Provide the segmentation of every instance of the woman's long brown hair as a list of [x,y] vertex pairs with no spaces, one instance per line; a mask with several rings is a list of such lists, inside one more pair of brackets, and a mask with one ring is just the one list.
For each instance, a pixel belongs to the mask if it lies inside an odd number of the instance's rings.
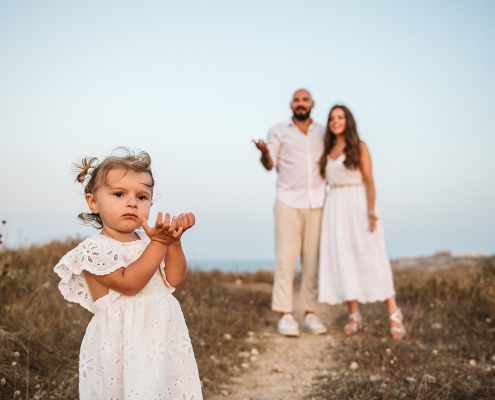
[[360,146],[360,141],[355,120],[352,114],[346,106],[340,105],[335,105],[329,112],[324,140],[324,151],[320,160],[320,173],[322,177],[325,177],[325,171],[329,154],[336,142],[336,135],[330,130],[329,125],[331,114],[335,109],[339,108],[344,111],[346,122],[346,127],[343,133],[346,145],[344,149],[345,159],[344,164],[347,168],[354,169],[359,167],[361,155]]

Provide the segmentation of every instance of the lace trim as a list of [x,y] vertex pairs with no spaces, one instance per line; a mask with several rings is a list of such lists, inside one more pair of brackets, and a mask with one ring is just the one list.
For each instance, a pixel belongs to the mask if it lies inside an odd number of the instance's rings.
[[[146,245],[140,241],[136,241],[125,244],[100,235],[86,239],[74,249],[67,253],[53,269],[61,279],[58,286],[60,291],[66,300],[77,303],[93,313],[93,299],[90,293],[84,274],[85,270],[93,274],[101,276],[109,274],[120,268],[125,267],[141,255]],[[114,300],[122,295],[118,292],[112,291],[111,297]]]

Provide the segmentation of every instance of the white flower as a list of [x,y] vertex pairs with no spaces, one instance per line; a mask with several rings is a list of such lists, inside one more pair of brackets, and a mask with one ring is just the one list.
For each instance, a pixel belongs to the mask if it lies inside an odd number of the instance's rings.
[[165,342],[161,342],[157,343],[155,339],[153,338],[150,345],[149,343],[148,346],[148,355],[149,365],[154,365],[155,361],[159,364],[157,365],[162,365],[166,354],[165,346]]
[[91,357],[87,359],[87,353],[83,353],[81,357],[80,363],[80,367],[82,371],[83,378],[87,379],[89,375],[90,372],[94,372],[96,369],[93,364],[95,360],[95,358]]

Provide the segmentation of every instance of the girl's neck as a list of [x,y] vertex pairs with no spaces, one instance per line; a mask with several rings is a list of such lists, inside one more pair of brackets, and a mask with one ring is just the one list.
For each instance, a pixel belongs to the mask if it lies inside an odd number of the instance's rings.
[[117,241],[124,242],[130,242],[138,239],[137,233],[133,232],[121,232],[107,229],[103,227],[100,233],[100,234],[111,238]]

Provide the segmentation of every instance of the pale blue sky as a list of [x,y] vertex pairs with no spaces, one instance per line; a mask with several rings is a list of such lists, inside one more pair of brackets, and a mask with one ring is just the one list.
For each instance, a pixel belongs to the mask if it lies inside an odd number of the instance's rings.
[[80,187],[73,183],[71,164],[86,155],[105,156],[117,145],[148,151],[152,156],[159,200],[154,203],[153,216],[159,210],[174,212],[193,211],[198,215],[198,224],[183,241],[190,259],[268,259],[273,257],[273,209],[276,174],[263,171],[250,138],[264,138],[270,126],[290,117],[289,102],[294,89],[308,87],[316,101],[313,117],[324,124],[331,105],[342,102],[353,111],[362,138],[368,143],[372,155],[380,209],[384,221],[387,246],[391,257],[430,254],[439,249],[451,249],[456,253],[478,251],[495,254],[495,122],[493,117],[495,106],[495,3],[491,1],[419,1],[412,3],[392,1],[283,1],[222,1],[156,1],[14,2],[0,1],[0,218],[8,220],[6,241],[12,245],[44,241],[76,234],[91,235],[94,229],[80,226],[74,216],[86,209]]

